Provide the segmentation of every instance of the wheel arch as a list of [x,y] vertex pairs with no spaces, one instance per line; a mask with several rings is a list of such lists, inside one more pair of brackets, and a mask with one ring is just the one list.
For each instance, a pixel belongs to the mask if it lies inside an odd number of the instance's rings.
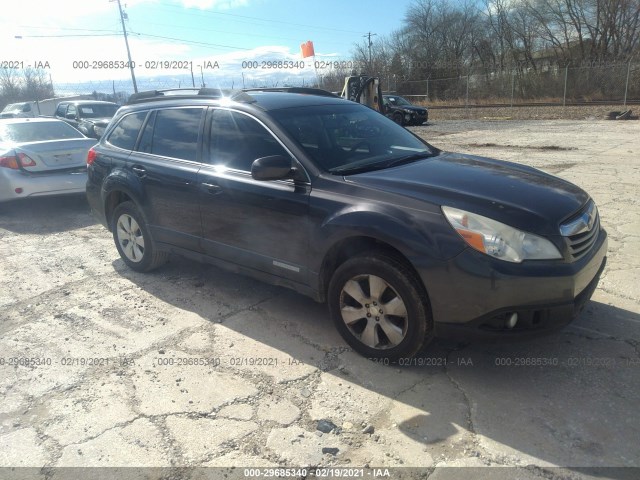
[[104,184],[102,197],[103,201],[105,218],[109,229],[112,229],[112,216],[115,209],[119,204],[129,200],[134,203],[147,223],[148,223],[141,200],[141,188],[137,180],[134,177],[133,179],[123,171],[116,171]]
[[131,201],[135,204],[137,204],[133,198],[123,190],[115,189],[108,193],[105,197],[104,201],[105,217],[110,231],[113,227],[113,213],[117,206],[122,203],[127,201]]
[[343,238],[332,245],[327,251],[322,261],[319,276],[319,295],[322,302],[326,301],[330,281],[337,268],[347,260],[363,252],[377,253],[377,254],[389,257],[401,263],[411,271],[417,283],[417,287],[420,289],[430,306],[429,296],[426,287],[416,269],[407,257],[400,250],[383,240],[371,236],[363,235]]

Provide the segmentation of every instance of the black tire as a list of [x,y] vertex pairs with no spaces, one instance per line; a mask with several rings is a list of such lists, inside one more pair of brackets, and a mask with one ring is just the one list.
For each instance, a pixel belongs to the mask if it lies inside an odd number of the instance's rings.
[[[142,216],[133,202],[128,201],[120,204],[114,209],[112,220],[112,232],[115,244],[121,257],[127,266],[135,271],[142,272],[150,271],[164,264],[168,259],[168,252],[158,250]],[[137,240],[131,241],[127,236]]]
[[393,121],[399,125],[404,126],[404,116],[399,112],[395,112],[392,117]]
[[[331,316],[338,331],[349,345],[356,351],[367,358],[384,358],[394,361],[400,358],[411,358],[433,339],[434,328],[427,297],[415,273],[403,263],[382,253],[373,253],[368,255],[355,257],[346,261],[336,269],[329,284],[328,301]],[[373,302],[376,297],[372,292],[372,282],[379,284],[380,279],[388,286],[383,290],[379,289],[380,294],[377,298],[380,303],[367,303],[359,302],[344,289],[353,290],[356,283],[360,288],[360,293]],[[395,315],[398,303],[395,297],[399,297],[407,316]],[[391,331],[396,338],[387,335],[386,331]],[[371,342],[362,341],[366,336]],[[344,319],[343,312],[350,318]]]

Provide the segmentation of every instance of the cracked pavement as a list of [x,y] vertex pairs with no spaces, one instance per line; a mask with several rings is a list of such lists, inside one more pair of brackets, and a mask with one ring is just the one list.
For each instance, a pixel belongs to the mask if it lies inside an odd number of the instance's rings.
[[[337,466],[416,467],[415,475],[437,479],[452,478],[446,467],[517,466],[521,478],[584,478],[583,467],[639,467],[640,339],[640,124],[633,122],[581,121],[443,121],[412,129],[440,148],[494,157],[535,166],[580,185],[595,199],[610,240],[608,262],[596,293],[578,318],[560,333],[521,342],[460,342],[437,340],[411,365],[386,365],[366,360],[350,350],[332,327],[326,307],[298,294],[174,256],[166,266],[148,275],[129,271],[119,258],[109,232],[94,221],[82,196],[29,200],[0,205],[0,284],[0,467],[73,467],[77,466],[204,467]],[[328,434],[315,429],[322,418],[337,426]],[[621,471],[607,471],[596,478],[623,478]]]

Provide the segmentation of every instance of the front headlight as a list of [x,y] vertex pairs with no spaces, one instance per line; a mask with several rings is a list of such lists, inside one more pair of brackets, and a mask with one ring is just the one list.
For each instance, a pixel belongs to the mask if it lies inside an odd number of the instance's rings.
[[502,260],[519,263],[524,260],[543,259],[559,259],[563,257],[556,247],[548,240],[542,237],[522,231],[486,217],[443,205],[442,209],[445,216],[451,225],[469,246],[483,253]]

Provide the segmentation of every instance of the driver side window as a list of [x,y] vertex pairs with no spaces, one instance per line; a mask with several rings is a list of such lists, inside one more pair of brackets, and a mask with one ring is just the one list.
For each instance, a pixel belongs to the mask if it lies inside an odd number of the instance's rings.
[[274,155],[282,155],[289,158],[288,152],[284,149],[270,132],[254,119],[244,114],[228,110],[218,109],[213,112],[211,125],[209,163],[240,171],[250,172],[253,161],[259,158]]

